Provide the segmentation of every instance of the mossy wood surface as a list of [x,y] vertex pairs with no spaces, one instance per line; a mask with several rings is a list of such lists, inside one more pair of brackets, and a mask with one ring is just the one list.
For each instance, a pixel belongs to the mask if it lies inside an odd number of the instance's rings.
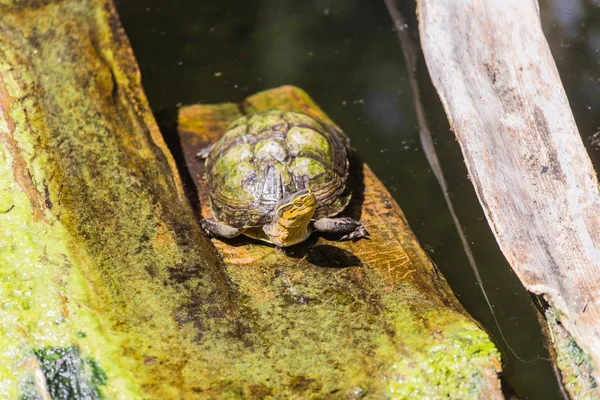
[[[216,240],[217,250],[198,230],[197,217],[188,204],[173,160],[162,139],[142,91],[137,65],[111,2],[99,0],[0,1],[0,399],[57,399],[291,398],[414,397],[486,398],[500,396],[496,377],[497,353],[485,334],[463,312],[414,239],[398,207],[367,168],[359,178],[353,213],[360,212],[373,240],[340,244],[317,237],[285,254],[269,247],[239,240],[228,245]],[[203,141],[213,140],[239,111],[237,105],[187,108],[181,116],[199,111],[202,119],[183,118],[188,157]],[[299,91],[289,89],[250,98],[244,109],[295,106],[320,115],[320,111]]]
[[202,348],[221,335],[241,344],[245,333],[238,316],[232,287],[217,265],[207,241],[201,234],[183,192],[172,157],[165,146],[143,92],[136,63],[111,1],[96,0],[0,1],[0,399],[68,398],[155,399],[188,398],[214,389],[217,394],[230,385],[226,370]]
[[[371,240],[338,242],[335,235],[314,235],[302,244],[282,250],[245,237],[228,240],[212,239],[224,270],[233,285],[243,323],[249,330],[246,343],[242,344],[232,366],[232,378],[246,385],[246,390],[282,395],[350,397],[442,398],[501,398],[496,372],[499,367],[498,354],[486,335],[465,315],[442,278],[421,248],[397,204],[369,168],[352,156],[350,183],[355,190],[350,205],[343,214],[359,219],[370,233]],[[243,114],[272,109],[297,110],[333,123],[302,90],[292,87],[280,87],[251,96],[240,104],[197,105],[181,108],[177,125],[189,174],[197,187],[202,218],[210,216],[203,162],[195,158],[197,150],[217,140],[232,121]]]

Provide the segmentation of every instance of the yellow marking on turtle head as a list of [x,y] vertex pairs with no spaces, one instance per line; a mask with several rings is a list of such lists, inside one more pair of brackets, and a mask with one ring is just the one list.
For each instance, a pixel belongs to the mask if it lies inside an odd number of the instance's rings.
[[[305,190],[307,191],[302,191],[289,202],[278,207],[277,212],[279,217],[285,220],[289,220],[290,222],[300,220],[307,223],[312,217],[316,209],[317,203],[316,198],[310,189]],[[308,216],[308,221],[305,220]]]
[[262,227],[269,238],[268,241],[282,247],[289,246],[303,241],[310,234],[309,225],[317,208],[317,200],[313,193],[309,190],[304,189],[288,197],[279,203],[282,204],[277,208],[272,222]]

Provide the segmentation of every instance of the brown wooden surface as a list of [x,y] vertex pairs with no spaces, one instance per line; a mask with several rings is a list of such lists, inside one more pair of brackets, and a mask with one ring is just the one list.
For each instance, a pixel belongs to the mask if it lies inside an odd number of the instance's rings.
[[[419,245],[398,205],[368,167],[354,156],[351,161],[351,185],[355,188],[350,207],[343,213],[361,219],[372,239],[353,242],[338,242],[335,235],[314,235],[304,243],[283,250],[243,237],[230,240],[212,239],[226,272],[260,325],[269,324],[269,335],[281,342],[281,329],[295,338],[295,346],[304,350],[298,356],[311,358],[313,352],[325,351],[332,360],[351,360],[351,366],[340,364],[332,370],[333,364],[315,357],[311,373],[302,368],[293,372],[306,374],[312,379],[319,379],[323,387],[331,387],[333,381],[346,392],[357,385],[368,389],[368,393],[376,397],[384,394],[433,395],[460,398],[456,390],[470,382],[480,390],[479,395],[470,394],[465,398],[502,398],[496,375],[499,365],[496,353],[486,336],[463,311],[445,282]],[[304,92],[292,87],[283,87],[253,95],[241,104],[201,105],[181,108],[179,115],[179,132],[186,164],[199,195],[201,217],[210,217],[202,162],[194,157],[200,148],[215,141],[235,118],[245,113],[276,108],[299,110],[321,119],[329,119]],[[451,348],[455,338],[466,332],[480,338]],[[487,346],[484,352],[476,355],[470,345],[479,340]],[[315,333],[312,327],[320,325],[330,333],[307,341]],[[416,376],[422,380],[423,387],[408,390],[410,378]],[[447,376],[441,379],[438,367],[448,362]],[[280,343],[280,355],[289,353],[288,344]],[[432,349],[436,346],[444,353],[444,361],[431,361],[442,354]],[[449,362],[445,355],[466,364]],[[275,323],[268,320],[275,314],[279,315]]]

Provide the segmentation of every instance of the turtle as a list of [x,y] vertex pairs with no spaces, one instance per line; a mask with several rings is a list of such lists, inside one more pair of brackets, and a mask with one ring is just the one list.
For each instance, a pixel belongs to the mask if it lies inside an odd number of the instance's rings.
[[233,238],[241,234],[270,243],[278,247],[292,246],[305,240],[315,231],[345,234],[338,240],[353,240],[369,236],[361,222],[348,217],[332,218],[346,208],[353,192],[348,186],[350,142],[346,135],[337,127],[298,111],[269,110],[242,116],[232,122],[218,141],[198,152],[197,157],[205,160],[206,180],[212,217],[200,220],[201,229],[210,237]]

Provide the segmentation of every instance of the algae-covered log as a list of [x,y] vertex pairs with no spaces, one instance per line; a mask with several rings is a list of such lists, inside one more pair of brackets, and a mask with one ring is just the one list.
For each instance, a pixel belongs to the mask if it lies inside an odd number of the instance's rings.
[[[29,395],[33,389],[48,395],[58,383],[66,398],[103,393],[108,398],[177,398],[216,387],[222,375],[212,376],[211,359],[200,347],[199,337],[207,342],[220,335],[237,341],[244,331],[233,306],[234,295],[225,276],[221,274],[184,198],[173,161],[162,140],[143,93],[137,66],[112,4],[104,1],[4,1],[0,2],[0,333],[0,399],[11,399]],[[64,367],[74,366],[64,374],[43,373],[60,367],[48,367],[47,348],[60,355],[55,361]],[[74,379],[57,382],[59,376],[80,374],[90,382]],[[79,394],[67,385],[91,388]]]
[[[376,398],[387,396],[401,398],[501,398],[495,368],[499,368],[498,354],[485,335],[461,310],[446,284],[420,247],[397,204],[367,166],[355,156],[351,159],[350,185],[355,189],[352,200],[345,214],[362,221],[372,238],[353,242],[336,242],[334,237],[311,237],[307,242],[283,251],[246,238],[225,241],[213,239],[226,271],[263,337],[269,339],[261,345],[282,374],[301,377],[306,390],[318,393],[370,394]],[[194,158],[198,149],[214,142],[234,119],[244,114],[271,109],[296,110],[333,123],[302,90],[292,87],[284,87],[259,93],[238,104],[198,105],[181,108],[179,115],[179,128],[182,147],[188,169],[197,186],[203,217],[210,216],[202,162]],[[296,385],[295,380],[287,381],[288,390]]]
[[[142,91],[138,69],[111,2],[100,0],[0,0],[0,336],[0,398],[46,399],[99,398],[121,399],[238,398],[327,398],[445,396],[461,399],[499,397],[497,352],[486,336],[461,309],[416,242],[396,204],[368,169],[357,165],[356,191],[354,212],[360,212],[374,239],[368,241],[340,244],[319,238],[287,252],[238,240],[230,245],[217,241],[217,251],[199,231],[197,217],[189,206],[172,157],[164,144]],[[224,125],[240,113],[236,105],[186,109],[203,111],[201,119],[187,120],[184,137],[214,139]],[[325,117],[300,91],[285,89],[249,98],[244,110],[293,106]]]

